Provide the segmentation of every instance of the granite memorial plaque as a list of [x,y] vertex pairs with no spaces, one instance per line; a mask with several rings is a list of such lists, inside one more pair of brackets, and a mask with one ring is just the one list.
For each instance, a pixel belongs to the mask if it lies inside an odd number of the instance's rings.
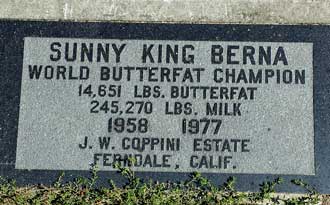
[[[330,113],[328,104],[330,63],[330,27],[324,26],[223,25],[152,24],[36,22],[1,21],[0,26],[1,105],[0,144],[1,175],[14,178],[20,183],[51,183],[60,171],[66,171],[70,177],[87,174],[93,164],[101,170],[101,176],[118,178],[114,164],[129,166],[143,178],[175,181],[185,179],[191,172],[200,172],[217,184],[232,176],[237,176],[239,190],[256,190],[260,182],[278,177],[287,180],[301,178],[321,192],[330,193],[330,168],[328,156],[330,152],[329,129]],[[300,192],[299,188],[286,184],[280,187],[280,191]]]
[[[117,162],[124,165],[129,157],[137,158],[132,168],[138,171],[151,171],[237,173],[303,174],[314,175],[313,88],[312,43],[305,43],[198,41],[166,41],[105,39],[99,40],[71,38],[55,38],[25,37],[24,42],[23,65],[16,159],[16,169],[38,169],[89,170],[92,163],[104,170],[113,170],[113,164]],[[289,125],[289,129],[282,129]]]

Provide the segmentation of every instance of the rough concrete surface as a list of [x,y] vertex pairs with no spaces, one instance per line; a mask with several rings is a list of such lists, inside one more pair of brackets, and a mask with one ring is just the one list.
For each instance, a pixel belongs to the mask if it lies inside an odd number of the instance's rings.
[[86,21],[117,21],[148,22],[185,22],[208,23],[247,23],[270,24],[300,24],[305,23],[320,24],[330,24],[330,1],[326,0],[92,0],[9,0],[1,0],[0,14],[0,18],[11,19],[42,20],[63,20]]

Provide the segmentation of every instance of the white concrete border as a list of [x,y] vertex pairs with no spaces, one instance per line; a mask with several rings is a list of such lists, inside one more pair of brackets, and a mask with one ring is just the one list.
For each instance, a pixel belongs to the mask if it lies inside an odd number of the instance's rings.
[[141,22],[170,22],[203,23],[245,23],[268,24],[330,24],[330,0],[0,0],[0,18],[5,19],[42,20],[58,20],[81,21],[118,21]]

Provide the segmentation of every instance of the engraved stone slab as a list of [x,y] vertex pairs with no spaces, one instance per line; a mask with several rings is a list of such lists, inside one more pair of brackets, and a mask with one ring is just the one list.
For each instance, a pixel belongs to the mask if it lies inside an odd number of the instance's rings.
[[123,179],[112,166],[116,163],[132,167],[143,180],[180,181],[188,179],[191,172],[200,172],[218,186],[232,176],[237,177],[237,188],[241,191],[256,191],[262,182],[281,177],[286,181],[276,190],[282,192],[300,192],[305,191],[289,182],[293,179],[302,179],[322,193],[330,193],[330,139],[330,91],[330,26],[226,25],[174,24],[144,24],[0,21],[0,175],[15,179],[19,185],[40,183],[51,184],[63,170],[66,174],[64,180],[71,180],[78,176],[88,176],[92,163],[100,168],[98,184],[107,185],[109,177],[118,183],[124,183]]
[[29,169],[89,170],[92,163],[98,165],[101,170],[111,170],[114,163],[121,163],[124,167],[129,157],[136,158],[136,162],[133,166],[136,171],[152,171],[236,173],[299,174],[314,175],[313,86],[312,43],[195,41],[160,41],[108,39],[36,38],[25,37],[24,42],[24,53],[18,138],[16,158],[16,168]]

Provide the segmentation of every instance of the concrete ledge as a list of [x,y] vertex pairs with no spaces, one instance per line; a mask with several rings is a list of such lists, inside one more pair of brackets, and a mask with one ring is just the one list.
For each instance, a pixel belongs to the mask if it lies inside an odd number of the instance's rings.
[[46,20],[95,21],[119,21],[142,22],[182,22],[205,23],[245,23],[268,24],[330,24],[330,1],[326,0],[92,0],[8,0],[2,0],[0,10],[0,18],[5,19]]

